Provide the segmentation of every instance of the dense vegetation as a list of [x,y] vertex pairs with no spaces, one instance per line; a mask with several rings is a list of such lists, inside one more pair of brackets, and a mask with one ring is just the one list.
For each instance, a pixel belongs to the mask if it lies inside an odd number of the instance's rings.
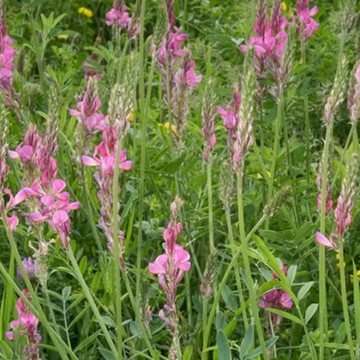
[[260,0],[234,1],[206,0],[128,0],[100,1],[0,0],[0,359],[223,359],[358,359],[360,349],[360,250],[356,243],[360,232],[358,190],[359,148],[357,125],[360,114],[360,39],[357,1]]

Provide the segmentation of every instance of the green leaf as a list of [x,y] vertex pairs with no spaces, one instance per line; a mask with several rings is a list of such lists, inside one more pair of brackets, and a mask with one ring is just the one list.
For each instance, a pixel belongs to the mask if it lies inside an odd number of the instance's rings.
[[105,360],[116,360],[116,358],[111,351],[108,350],[104,348],[100,348],[99,346],[98,350]]
[[311,319],[313,317],[317,310],[319,305],[316,303],[312,303],[314,304],[310,304],[306,310],[305,315],[305,324],[307,324]]
[[11,349],[7,344],[6,342],[0,339],[0,355],[3,355],[5,359],[13,359],[13,353]]
[[[250,360],[255,358],[261,355],[262,354],[262,350],[261,346],[260,346],[255,349],[255,350],[248,354],[244,360]],[[270,339],[265,342],[266,348],[268,348],[273,347],[278,339],[278,337],[276,336]]]
[[236,312],[237,308],[238,310],[238,305],[236,299],[231,290],[227,285],[225,285],[222,290],[221,293],[223,299],[228,309],[229,309],[233,312]]
[[215,326],[217,330],[222,330],[224,329],[226,325],[226,321],[225,317],[221,311],[219,311],[216,316],[215,322]]
[[70,287],[72,286],[68,286],[62,289],[62,298],[65,303],[68,299],[71,293],[72,288]]
[[142,338],[142,336],[140,328],[137,322],[136,321],[132,321],[130,324],[130,330],[133,335],[139,338]]
[[192,345],[188,345],[184,350],[182,360],[191,360],[192,358],[193,351],[193,347]]
[[253,325],[250,325],[247,330],[243,339],[241,343],[240,350],[240,358],[243,359],[247,354],[250,348],[254,341],[254,329]]
[[302,320],[297,317],[285,311],[273,308],[266,308],[267,311],[274,313],[281,316],[282,317],[287,318],[287,319],[292,321],[300,325],[303,325]]
[[218,330],[216,338],[216,342],[218,350],[218,359],[221,360],[231,360],[231,350],[230,350],[227,338],[223,330]]
[[293,284],[296,274],[297,270],[297,266],[295,265],[291,265],[288,270],[287,276],[290,286]]
[[311,288],[313,286],[314,282],[307,282],[301,287],[297,295],[298,300],[301,301],[307,294]]

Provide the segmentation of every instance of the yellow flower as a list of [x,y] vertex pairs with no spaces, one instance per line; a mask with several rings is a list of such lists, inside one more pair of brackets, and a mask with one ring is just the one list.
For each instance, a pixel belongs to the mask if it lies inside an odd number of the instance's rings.
[[171,122],[166,122],[162,125],[160,126],[162,126],[167,130],[171,130],[171,132],[175,135],[177,134],[177,130],[175,125],[171,124],[169,123]]
[[131,110],[130,115],[128,120],[131,124],[133,122],[135,118],[135,114],[133,110]]
[[89,9],[84,7],[80,7],[78,10],[78,13],[85,16],[89,18],[93,17],[93,13],[92,10]]
[[60,40],[67,40],[69,37],[69,35],[65,34],[59,34],[58,36],[57,34],[57,39]]
[[282,10],[284,13],[287,9],[288,8],[286,3],[285,2],[284,0],[281,4]]
[[[354,283],[354,276],[352,275],[350,275],[350,279],[351,283]],[[360,282],[360,270],[356,270],[358,271],[356,273],[359,280]]]

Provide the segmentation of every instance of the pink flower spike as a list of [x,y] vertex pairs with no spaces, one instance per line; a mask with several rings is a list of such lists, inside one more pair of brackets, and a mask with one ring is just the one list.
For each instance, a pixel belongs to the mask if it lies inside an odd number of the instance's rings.
[[320,244],[325,246],[331,249],[337,250],[337,246],[331,239],[331,238],[329,239],[322,234],[323,233],[317,232],[316,235],[316,241]]

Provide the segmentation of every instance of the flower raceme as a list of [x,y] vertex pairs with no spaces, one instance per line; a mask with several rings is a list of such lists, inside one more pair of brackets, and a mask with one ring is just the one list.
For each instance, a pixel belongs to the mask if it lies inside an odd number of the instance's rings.
[[250,47],[254,47],[254,56],[268,64],[272,61],[278,64],[285,50],[287,42],[288,36],[285,30],[289,25],[287,19],[282,14],[282,10],[280,1],[275,1],[271,15],[271,16],[268,22],[266,20],[266,2],[263,1],[259,3],[261,5],[257,14],[257,18],[254,27],[255,36],[251,37],[248,41],[246,45],[242,45],[239,49],[243,52],[247,52]]
[[131,24],[132,19],[131,18],[129,14],[126,10],[126,6],[125,3],[123,3],[119,5],[114,5],[112,9],[106,13],[106,24],[107,26],[111,26],[120,27],[124,29],[128,29]]
[[[15,330],[20,336],[27,338],[27,342],[23,349],[25,357],[24,359],[39,359],[39,345],[41,340],[41,336],[37,329],[39,324],[37,317],[32,313],[28,307],[20,297],[16,304],[16,311],[18,315],[18,319],[11,322],[10,325],[11,330],[6,333],[6,338],[11,341],[15,340],[14,339],[14,334]],[[25,289],[22,292],[30,302],[31,299],[28,291],[29,290]]]
[[318,12],[317,6],[314,6],[311,10],[310,7],[309,0],[298,0],[296,4],[297,16],[293,19],[295,23],[298,22],[298,25],[297,25],[300,37],[305,43],[319,27],[319,25],[313,18]]

